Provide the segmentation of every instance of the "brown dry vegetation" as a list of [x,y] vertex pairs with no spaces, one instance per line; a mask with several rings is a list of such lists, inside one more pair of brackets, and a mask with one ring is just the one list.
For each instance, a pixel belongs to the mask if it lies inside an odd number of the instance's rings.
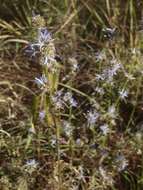
[[[143,87],[142,83],[143,79],[143,58],[142,53],[143,49],[142,38],[142,9],[142,2],[138,0],[117,1],[107,0],[86,0],[88,1],[65,0],[61,1],[53,0],[46,1],[42,0],[31,1],[33,0],[13,1],[1,1],[0,10],[0,95],[0,190],[96,190],[143,190],[143,162],[142,157],[143,141],[143,122],[142,118],[143,110]],[[66,102],[63,108],[58,112],[51,101],[49,104],[43,103],[43,96],[47,100],[52,99],[49,92],[39,89],[34,80],[36,77],[40,77],[45,70],[40,63],[41,55],[40,53],[33,59],[25,53],[25,48],[36,40],[35,38],[37,30],[33,29],[31,22],[32,14],[32,10],[39,13],[45,18],[47,27],[53,35],[60,72],[59,81],[57,92],[62,90],[62,100],[67,92],[72,94],[73,98],[77,101],[77,107],[73,107]],[[103,77],[103,73],[107,75],[116,65],[118,68],[118,60],[122,65],[110,82],[108,80],[112,73],[103,80],[98,80],[97,76]],[[39,117],[41,108],[46,110],[47,106],[50,111],[42,121]],[[124,87],[128,93],[123,99],[118,95]],[[73,72],[72,67],[75,61],[78,65],[77,72]],[[109,131],[106,135],[101,128],[108,126]],[[96,88],[104,90],[104,94],[96,92]],[[64,122],[68,122],[70,129],[64,128]],[[111,35],[108,29],[115,30],[115,35]],[[96,121],[95,115],[99,114]],[[115,109],[110,110],[114,105]]]

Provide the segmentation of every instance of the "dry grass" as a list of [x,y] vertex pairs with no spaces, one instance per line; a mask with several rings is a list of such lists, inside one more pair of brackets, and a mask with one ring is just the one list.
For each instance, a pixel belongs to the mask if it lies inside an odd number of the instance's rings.
[[[40,64],[41,56],[31,59],[25,53],[25,47],[35,41],[36,31],[31,25],[31,5],[32,1],[25,0],[20,4],[10,4],[6,3],[7,9],[11,8],[12,21],[8,22],[6,14],[3,16],[4,20],[0,20],[0,36],[1,44],[0,49],[1,53],[0,64],[0,190],[108,190],[143,190],[143,165],[142,161],[143,135],[143,122],[142,118],[143,110],[143,100],[142,96],[143,90],[142,42],[141,19],[141,13],[137,13],[138,7],[143,5],[139,1],[135,2],[131,0],[123,4],[121,0],[113,3],[109,0],[99,2],[95,0],[81,1],[70,0],[70,6],[67,1],[35,1],[35,11],[40,11],[45,17],[48,28],[52,33],[54,38],[54,44],[56,48],[59,72],[57,88],[52,80],[41,89],[35,83],[34,79],[43,73],[47,76],[54,76],[51,72],[46,70],[44,66]],[[55,96],[61,89],[62,93],[58,101],[65,101],[60,110],[56,109],[56,103],[51,102]],[[41,119],[38,114],[42,111],[46,111],[46,116]],[[71,100],[76,100],[77,106],[70,105]],[[127,94],[123,94],[123,89],[127,90]],[[76,66],[75,62],[78,65],[77,70],[72,66]],[[69,96],[74,99],[68,99],[67,94],[67,92]],[[4,10],[4,3],[2,3],[2,9]],[[22,10],[25,10],[27,17],[26,16]],[[110,31],[115,31],[115,35]],[[121,94],[126,96],[121,98]],[[15,6],[20,7],[17,10]]]

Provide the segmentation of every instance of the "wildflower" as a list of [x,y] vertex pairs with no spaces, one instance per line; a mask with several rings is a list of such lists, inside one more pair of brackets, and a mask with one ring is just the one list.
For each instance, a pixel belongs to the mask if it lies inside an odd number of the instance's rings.
[[121,67],[121,63],[119,63],[116,59],[112,59],[110,63],[111,64],[111,68],[107,68],[103,73],[105,79],[106,78],[108,82],[111,82],[112,81],[114,76],[116,76],[118,71]]
[[102,61],[106,59],[106,55],[105,52],[101,51],[102,52],[97,52],[95,55],[96,61]]
[[113,105],[111,105],[108,109],[108,115],[112,118],[116,118],[117,115],[115,106]]
[[52,100],[56,109],[62,109],[63,107],[63,101],[60,99],[56,99],[56,97],[52,97]]
[[84,143],[83,142],[80,138],[77,138],[75,142],[76,145],[79,146],[83,146]]
[[118,70],[122,67],[121,63],[116,59],[112,59],[110,62],[110,63],[112,67],[112,70],[111,68],[113,75],[116,75]]
[[69,79],[70,77],[70,75],[65,75],[62,79],[62,81],[65,81]]
[[76,72],[77,71],[79,67],[78,68],[78,63],[76,59],[73,57],[68,59],[70,60],[69,61],[72,67],[72,72]]
[[60,90],[56,92],[56,96],[59,97],[63,96],[62,95],[62,90]]
[[63,103],[64,103],[62,99],[62,91],[60,90],[56,92],[54,96],[52,96],[52,100],[54,104],[55,108],[59,109],[63,108]]
[[77,107],[77,101],[75,99],[71,98],[69,101],[70,105],[73,107]]
[[72,93],[71,92],[67,92],[67,94],[66,92],[63,98],[63,99],[65,102],[69,101],[72,97]]
[[72,66],[72,70],[73,72],[77,71],[79,67],[78,68],[78,63],[74,63]]
[[67,92],[67,94],[66,92],[63,98],[64,101],[69,103],[72,107],[76,107],[77,105],[77,103],[75,99],[73,99],[72,94],[71,92]]
[[113,75],[111,76],[117,75],[117,71],[120,69],[121,65],[118,63],[116,64],[115,64],[111,70],[110,74]]
[[128,96],[128,92],[124,89],[122,89],[119,93],[120,98],[124,100],[126,100],[124,99]]
[[124,155],[119,154],[116,159],[115,162],[116,163],[118,168],[117,167],[118,171],[122,171],[128,166],[128,162],[124,156]]
[[72,132],[72,128],[71,124],[67,121],[63,121],[63,128],[65,133],[69,138],[71,136]]
[[36,134],[36,132],[34,126],[32,125],[29,129],[29,133]]
[[102,73],[103,74],[98,74],[96,75],[96,79],[98,80],[107,81],[105,82],[110,83],[110,85],[113,85],[113,77],[117,75],[118,70],[121,68],[121,64],[119,62],[118,63],[116,59],[112,59],[114,60],[111,60],[111,67],[107,68],[104,69]]
[[35,159],[31,159],[27,161],[26,162],[26,166],[28,167],[37,168],[38,164],[38,163]]
[[100,74],[96,74],[96,79],[97,81],[102,80],[106,79],[105,78],[104,75]]
[[109,128],[108,124],[103,124],[105,125],[100,126],[100,130],[102,131],[103,135],[107,135],[108,132],[109,134]]
[[112,81],[113,77],[112,70],[109,68],[105,68],[107,69],[103,70],[102,75],[102,80],[105,80],[109,82]]
[[39,112],[39,116],[40,120],[43,120],[45,118],[46,112],[44,110]]
[[52,39],[51,36],[51,35],[47,29],[48,28],[39,28],[38,37],[38,43],[41,48],[45,43],[47,43]]
[[46,86],[47,81],[48,81],[45,75],[43,75],[39,78],[36,77],[35,80],[35,82],[41,89]]
[[99,87],[97,87],[96,86],[95,91],[101,95],[105,94],[104,93],[104,89]]
[[57,142],[57,140],[56,135],[52,135],[51,137],[52,137],[50,140],[51,146],[54,147],[56,146]]
[[32,174],[37,168],[39,163],[34,159],[29,159],[31,160],[27,160],[25,165],[24,166],[24,170],[30,174]]
[[95,110],[91,110],[93,111],[88,111],[87,116],[86,115],[88,122],[89,125],[94,125],[96,122],[99,116],[99,113]]

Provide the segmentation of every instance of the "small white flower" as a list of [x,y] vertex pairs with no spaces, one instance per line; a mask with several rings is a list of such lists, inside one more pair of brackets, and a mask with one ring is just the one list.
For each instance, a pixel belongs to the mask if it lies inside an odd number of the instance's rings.
[[71,136],[72,132],[72,125],[67,121],[63,121],[63,128],[65,133],[69,138]]
[[114,60],[113,58],[110,62],[111,66],[111,70],[110,68],[108,72],[109,77],[111,74],[112,77],[116,75],[117,75],[118,70],[121,69],[122,65],[121,64],[118,60],[114,58]]
[[50,140],[51,146],[54,147],[55,147],[57,143],[57,139],[55,135],[52,135],[51,139]]
[[99,87],[97,87],[96,86],[95,91],[101,95],[105,94],[104,93],[104,89]]
[[128,160],[125,160],[127,159],[123,156],[125,155],[118,155],[115,161],[116,165],[117,163],[118,171],[123,171],[128,165]]
[[86,115],[88,122],[88,124],[93,125],[95,124],[99,116],[99,113],[95,110],[91,110],[93,111],[88,111],[87,116]]
[[54,104],[57,110],[58,109],[62,109],[63,107],[63,101],[59,99],[59,100],[54,102]]
[[119,93],[120,98],[124,100],[128,95],[128,92],[124,89],[122,89]]
[[113,76],[117,74],[117,72],[121,67],[122,66],[118,63],[116,64],[115,64],[111,71],[112,71],[112,74]]
[[100,51],[102,52],[97,52],[95,55],[96,61],[102,61],[106,59],[106,55],[104,51]]
[[108,124],[103,124],[105,125],[100,126],[100,130],[102,131],[103,135],[107,135],[108,132],[109,134],[109,128]]
[[78,68],[78,63],[74,63],[73,66],[72,72],[73,70],[73,72],[77,71],[79,67]]
[[64,103],[62,99],[62,91],[60,90],[56,92],[54,96],[52,96],[52,100],[54,104],[54,106],[58,109],[64,108],[63,107],[63,105]]
[[115,119],[117,115],[116,109],[114,105],[111,105],[108,109],[108,114],[111,118]]
[[97,81],[101,80],[105,80],[105,76],[102,74],[96,74],[96,79]]
[[71,58],[69,58],[69,63],[70,63],[72,68],[72,72],[76,72],[77,71],[79,67],[78,68],[78,63],[76,59],[73,57]]
[[31,160],[27,160],[25,165],[24,166],[24,170],[30,174],[32,174],[37,168],[39,164],[35,159],[29,159]]
[[75,142],[77,146],[82,146],[83,145],[83,141],[79,138],[77,138]]
[[66,92],[63,98],[64,101],[69,103],[72,107],[76,107],[77,105],[77,104],[76,100],[72,97],[72,93],[71,92],[67,92],[67,94]]
[[35,80],[35,82],[41,89],[46,86],[46,84],[48,81],[45,75],[43,75],[39,78],[36,77]]
[[115,109],[116,110],[114,105],[110,106],[108,109],[108,113],[112,115],[113,114],[115,113]]
[[29,128],[29,133],[37,134],[36,133],[34,126],[33,126]]
[[113,77],[117,75],[119,70],[122,66],[121,67],[121,63],[119,63],[116,59],[112,59],[114,60],[111,60],[111,66],[109,67],[104,68],[104,69],[101,74],[96,74],[96,80],[99,80],[104,81],[108,83],[110,83],[110,85],[113,85]]
[[29,159],[31,160],[26,161],[26,166],[28,167],[37,168],[37,167],[39,163],[34,159]]
[[69,101],[70,105],[73,107],[77,107],[77,101],[75,99],[71,98]]
[[66,92],[63,98],[63,99],[65,102],[69,101],[72,97],[72,93],[71,92],[67,92],[67,94]]
[[45,118],[46,112],[44,110],[39,112],[39,116],[40,120],[43,120]]

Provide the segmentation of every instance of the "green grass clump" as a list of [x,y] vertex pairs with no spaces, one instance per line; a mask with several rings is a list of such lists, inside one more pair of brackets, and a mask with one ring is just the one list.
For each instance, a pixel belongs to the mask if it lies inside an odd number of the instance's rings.
[[143,165],[142,161],[143,139],[143,100],[142,95],[143,91],[142,38],[142,22],[141,13],[138,8],[142,6],[142,2],[130,0],[124,2],[116,0],[86,1],[81,0],[61,1],[33,1],[28,0],[11,2],[2,1],[2,9],[10,10],[11,22],[7,15],[2,14],[0,22],[1,32],[0,36],[1,44],[0,77],[0,189],[5,190],[50,190],[137,190],[143,190]]

